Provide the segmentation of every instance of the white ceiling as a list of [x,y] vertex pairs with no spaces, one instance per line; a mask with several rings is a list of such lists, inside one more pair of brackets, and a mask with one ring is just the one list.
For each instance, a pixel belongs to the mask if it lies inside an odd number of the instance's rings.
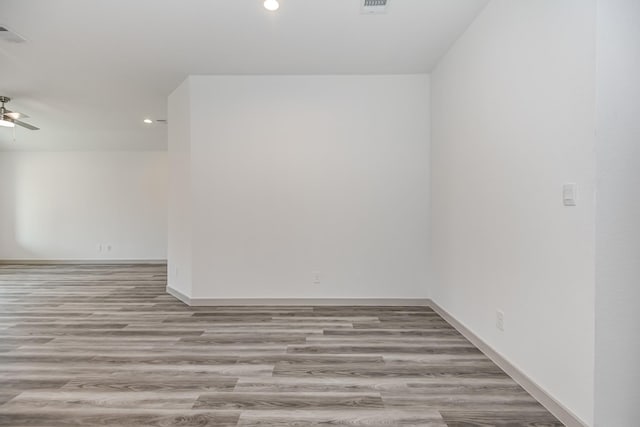
[[14,142],[12,129],[0,128],[0,150],[128,149],[143,150],[166,149],[166,125],[141,123],[144,117],[166,118],[166,97],[188,74],[380,74],[429,72],[440,57],[476,16],[488,0],[390,0],[387,14],[370,16],[360,15],[360,0],[280,0],[281,8],[275,13],[266,11],[258,0],[0,0],[0,23],[27,38],[27,43],[16,44],[0,40],[0,94],[15,98],[8,108],[29,114],[31,118],[24,120],[42,128],[38,132],[16,127]]

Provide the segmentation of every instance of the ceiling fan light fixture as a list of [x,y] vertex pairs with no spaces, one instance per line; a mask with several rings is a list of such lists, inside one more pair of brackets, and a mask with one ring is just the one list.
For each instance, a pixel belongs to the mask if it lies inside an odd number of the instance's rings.
[[7,120],[1,119],[0,120],[0,126],[5,127],[7,127],[11,128],[15,127],[15,123],[12,122]]
[[40,129],[28,123],[22,122],[17,118],[29,117],[25,115],[17,112],[10,111],[5,108],[5,104],[12,100],[10,97],[4,96],[0,96],[0,126],[13,128],[17,125],[26,128],[30,130],[38,130]]
[[263,4],[264,4],[265,9],[266,9],[269,11],[275,11],[279,9],[279,2],[276,0],[265,0]]

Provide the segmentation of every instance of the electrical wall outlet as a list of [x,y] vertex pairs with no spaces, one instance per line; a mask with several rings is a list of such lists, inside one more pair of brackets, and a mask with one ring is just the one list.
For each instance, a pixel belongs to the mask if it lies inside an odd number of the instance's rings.
[[97,246],[98,253],[99,252],[109,252],[113,249],[112,248],[111,244],[101,243]]
[[497,310],[496,313],[496,328],[501,331],[504,331],[504,312],[500,310]]
[[314,271],[312,274],[312,280],[313,284],[320,284],[321,282],[321,276],[319,271]]

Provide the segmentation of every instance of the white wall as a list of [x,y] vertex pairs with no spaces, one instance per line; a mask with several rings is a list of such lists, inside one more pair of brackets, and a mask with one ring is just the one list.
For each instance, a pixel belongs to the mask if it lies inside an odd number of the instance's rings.
[[[594,192],[595,36],[595,0],[493,0],[441,61],[432,75],[432,245],[434,272],[433,299],[589,425],[593,422],[594,313]],[[579,206],[569,208],[562,205],[561,188],[566,181],[579,184]],[[504,310],[505,332],[496,329],[497,309]]]
[[[191,102],[192,238],[193,298],[397,298],[426,297],[428,286],[428,200],[429,175],[428,78],[425,74],[401,76],[212,76],[190,77]],[[314,272],[319,272],[321,284],[314,284]]]
[[[67,260],[112,259],[157,260],[166,258],[166,178],[167,168],[165,152],[0,152],[0,259]],[[112,250],[99,251],[99,244],[110,245]]]
[[636,0],[599,0],[598,5],[598,52],[597,179],[596,250],[596,381],[595,411],[596,427],[630,427],[638,425],[640,417],[640,312],[638,305],[640,298],[640,152],[640,25],[640,3]]
[[168,286],[173,289],[185,295],[192,295],[191,234],[192,191],[191,168],[191,142],[190,131],[191,127],[190,104],[190,80],[188,79],[170,95],[168,102],[170,124],[168,130],[169,171],[168,206]]

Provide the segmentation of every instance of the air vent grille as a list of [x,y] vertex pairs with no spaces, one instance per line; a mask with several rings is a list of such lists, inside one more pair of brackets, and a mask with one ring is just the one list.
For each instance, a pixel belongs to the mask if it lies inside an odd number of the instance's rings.
[[362,14],[378,14],[385,13],[388,5],[389,0],[362,0]]

